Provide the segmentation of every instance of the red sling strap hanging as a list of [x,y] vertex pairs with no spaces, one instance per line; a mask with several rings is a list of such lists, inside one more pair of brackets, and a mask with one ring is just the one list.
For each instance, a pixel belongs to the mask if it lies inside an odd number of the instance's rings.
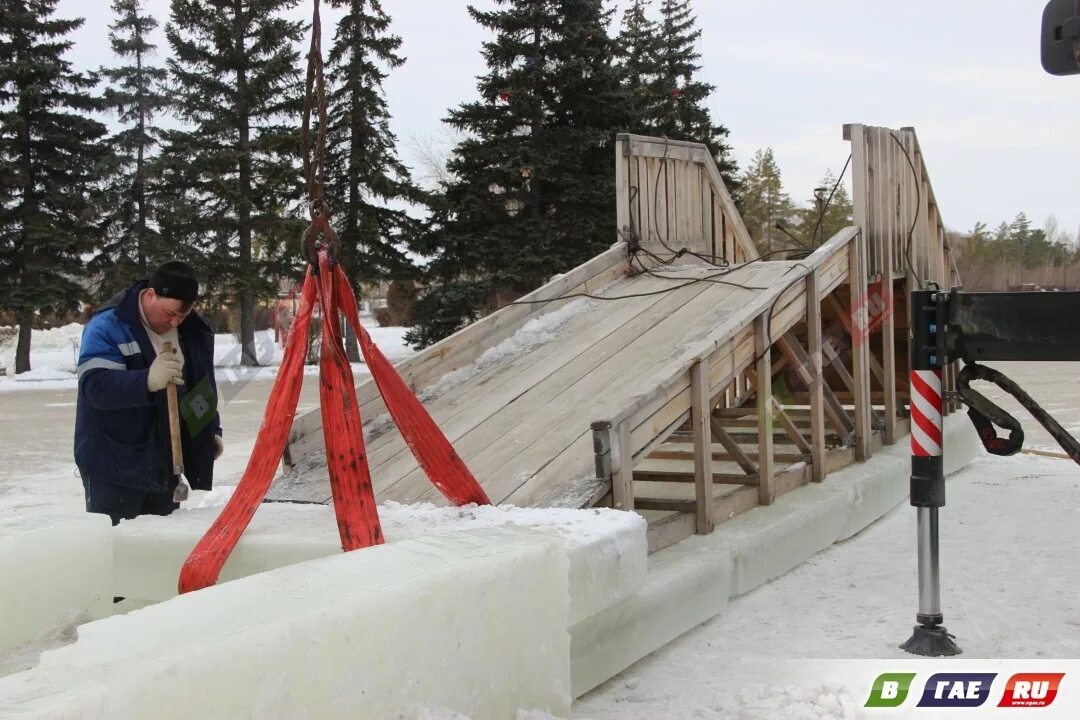
[[[346,551],[383,543],[365,448],[351,367],[342,348],[339,312],[343,312],[358,336],[366,362],[391,415],[422,469],[437,488],[454,504],[490,504],[490,500],[422,404],[374,343],[359,321],[355,297],[345,275],[332,257],[338,241],[331,227],[321,181],[325,150],[326,113],[320,38],[319,0],[315,0],[302,135],[311,223],[302,240],[310,266],[305,279],[299,311],[290,331],[285,352],[250,460],[236,490],[216,520],[185,561],[179,580],[180,593],[212,586],[268,489],[284,448],[299,397],[311,315],[317,296],[323,321],[320,367],[320,401],[331,489],[342,547]],[[319,120],[314,161],[308,145],[312,99],[316,94]]]
[[284,358],[276,377],[255,445],[241,480],[221,513],[187,558],[181,570],[179,581],[179,593],[213,585],[232,550],[267,492],[281,457],[297,404],[303,378],[303,366],[306,357],[309,325],[316,294],[316,279],[309,268],[304,284],[297,315],[289,332]]
[[342,302],[341,307],[357,336],[365,361],[392,418],[419,464],[432,483],[455,505],[475,504],[491,504],[487,495],[417,397],[374,343],[359,321],[356,302],[346,277],[339,267],[335,267],[334,275]]

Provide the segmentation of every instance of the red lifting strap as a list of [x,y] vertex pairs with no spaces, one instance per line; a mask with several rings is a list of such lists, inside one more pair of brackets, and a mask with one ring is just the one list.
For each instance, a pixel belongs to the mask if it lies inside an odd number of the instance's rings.
[[241,480],[225,507],[184,563],[179,580],[180,594],[212,585],[266,493],[282,454],[299,398],[311,316],[316,296],[322,309],[323,327],[320,373],[320,397],[329,476],[342,547],[346,551],[383,543],[367,460],[351,367],[342,349],[338,312],[343,312],[357,334],[367,365],[390,413],[422,469],[437,488],[454,504],[491,504],[487,496],[424,407],[360,324],[353,292],[339,265],[330,261],[324,248],[318,252],[319,273],[308,270],[296,319],[290,331],[283,361],[277,376],[251,458]]

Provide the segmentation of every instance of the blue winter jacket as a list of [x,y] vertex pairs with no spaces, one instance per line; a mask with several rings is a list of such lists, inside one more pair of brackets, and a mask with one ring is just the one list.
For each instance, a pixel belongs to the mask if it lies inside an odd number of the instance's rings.
[[[77,372],[79,377],[74,446],[75,461],[84,480],[110,483],[155,492],[167,492],[177,483],[172,467],[166,391],[148,392],[147,383],[148,370],[156,354],[139,317],[139,294],[149,283],[141,279],[97,309],[84,330]],[[214,336],[208,324],[193,311],[177,328],[184,361],[184,385],[178,387],[182,412],[181,429],[185,477],[193,488],[210,490],[213,477],[214,434],[222,434],[217,409],[217,390],[213,370]],[[191,402],[185,402],[185,393],[192,393]]]

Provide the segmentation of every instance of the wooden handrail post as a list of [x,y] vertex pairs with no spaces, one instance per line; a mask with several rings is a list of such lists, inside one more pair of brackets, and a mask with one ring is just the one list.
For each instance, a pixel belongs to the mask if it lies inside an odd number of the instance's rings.
[[869,343],[867,333],[869,320],[867,311],[866,292],[865,234],[861,233],[849,243],[848,262],[848,276],[852,317],[852,357],[854,385],[855,445],[856,457],[860,460],[868,459],[871,455],[870,396],[868,364]]
[[631,228],[630,188],[629,181],[629,142],[626,138],[618,137],[615,143],[615,163],[616,173],[615,182],[616,196],[617,228],[618,239],[626,241],[630,240]]
[[696,507],[696,533],[701,534],[709,534],[715,526],[714,515],[711,416],[711,406],[709,394],[707,367],[699,358],[690,366],[691,406],[691,421],[693,433],[695,489]]
[[810,398],[811,438],[811,477],[814,482],[822,482],[825,477],[825,434],[822,347],[821,310],[818,270],[814,268],[808,275],[806,281],[806,317],[811,379],[808,389]]
[[633,475],[633,453],[631,445],[631,437],[629,421],[624,420],[614,430],[613,434],[615,457],[613,463],[612,480],[613,508],[630,511],[634,510]]
[[759,485],[759,503],[763,505],[773,504],[775,497],[774,475],[775,469],[773,443],[771,344],[767,336],[768,326],[766,315],[757,316],[754,322],[757,385],[756,390],[758,425],[759,458],[758,463]]

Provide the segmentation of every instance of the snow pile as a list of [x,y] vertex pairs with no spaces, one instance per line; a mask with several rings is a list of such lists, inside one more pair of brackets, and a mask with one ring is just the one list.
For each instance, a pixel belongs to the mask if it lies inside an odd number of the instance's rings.
[[[387,503],[378,510],[386,542],[391,544],[423,537],[510,526],[537,530],[560,541],[570,558],[571,625],[633,594],[645,580],[647,551],[646,522],[638,515],[606,509],[583,510],[516,508],[512,506],[468,506],[459,508]],[[197,507],[183,509],[166,518],[147,516],[123,522],[114,530],[117,595],[160,601],[175,594],[179,570],[188,554],[221,511],[211,503],[224,503],[232,490],[222,490],[192,498]],[[222,582],[341,552],[334,511],[331,506],[287,503],[263,503],[221,573]]]
[[25,383],[40,387],[37,383],[47,381],[74,380],[83,328],[82,324],[72,323],[62,327],[44,330],[33,330],[31,338],[31,362],[32,372],[14,376],[17,337],[13,337],[10,341],[0,347],[0,370],[5,371],[7,376],[0,378],[0,387],[18,382]]

